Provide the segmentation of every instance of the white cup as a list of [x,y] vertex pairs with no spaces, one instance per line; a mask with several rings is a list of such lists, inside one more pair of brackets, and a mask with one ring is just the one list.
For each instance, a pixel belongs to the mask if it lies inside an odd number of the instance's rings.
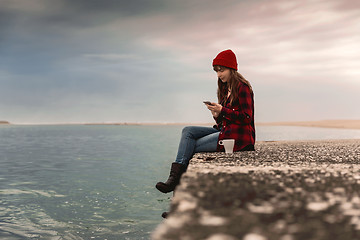
[[225,149],[225,153],[233,153],[233,152],[235,141],[234,139],[223,139],[225,140],[220,140],[219,143],[219,145],[223,145]]

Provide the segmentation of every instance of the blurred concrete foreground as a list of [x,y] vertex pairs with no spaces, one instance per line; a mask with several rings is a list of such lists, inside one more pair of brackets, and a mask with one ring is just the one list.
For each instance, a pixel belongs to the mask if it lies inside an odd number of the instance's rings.
[[196,154],[191,161],[188,171],[184,174],[172,200],[168,219],[164,220],[151,235],[153,240],[180,239],[197,240],[201,239],[212,240],[267,240],[342,239],[360,239],[360,139],[352,140],[274,142],[257,142],[255,152],[238,152],[233,154],[217,153],[206,153]]

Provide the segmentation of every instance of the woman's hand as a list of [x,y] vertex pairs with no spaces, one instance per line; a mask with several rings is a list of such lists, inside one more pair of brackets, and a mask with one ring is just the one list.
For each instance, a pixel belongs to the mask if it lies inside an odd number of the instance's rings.
[[222,105],[221,105],[217,103],[211,103],[211,105],[208,104],[206,105],[207,107],[211,112],[214,117],[218,117],[220,114],[222,109]]

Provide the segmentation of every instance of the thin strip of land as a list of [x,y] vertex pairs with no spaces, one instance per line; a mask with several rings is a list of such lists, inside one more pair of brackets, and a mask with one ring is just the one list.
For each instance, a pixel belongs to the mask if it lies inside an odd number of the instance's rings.
[[[272,122],[255,122],[256,126],[295,126],[312,127],[331,128],[354,129],[360,129],[360,120],[347,120],[332,120],[310,121],[294,121]],[[86,123],[42,123],[38,124],[34,123],[30,124],[22,123],[12,123],[5,121],[0,121],[0,124],[25,125],[127,125],[131,126],[135,125],[140,126],[138,125],[145,126],[187,126],[191,125],[198,126],[213,126],[215,122],[210,122],[206,123],[202,122],[181,122],[183,123],[177,122],[101,122],[95,123],[97,122],[91,123],[92,122]]]
[[[360,129],[360,120],[347,120],[332,120],[310,121],[295,121],[273,122],[256,122],[256,126],[296,126],[313,127],[332,128],[355,129]],[[174,125],[206,125],[211,126],[215,123],[208,122],[210,123],[189,123],[191,122],[185,123],[175,123],[167,122],[169,123],[153,122],[152,123],[142,122],[135,123],[129,122],[123,123],[90,123],[87,125],[146,125]]]
[[332,128],[354,129],[360,129],[360,120],[323,120],[319,121],[305,121],[285,122],[262,122],[256,124],[259,126],[298,126],[311,127]]

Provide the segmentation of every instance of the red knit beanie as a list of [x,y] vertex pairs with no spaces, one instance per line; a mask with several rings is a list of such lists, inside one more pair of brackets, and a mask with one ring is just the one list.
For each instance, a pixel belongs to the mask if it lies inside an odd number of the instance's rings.
[[230,68],[237,70],[237,62],[235,54],[229,49],[230,50],[226,50],[219,53],[213,61],[213,66],[218,65]]

